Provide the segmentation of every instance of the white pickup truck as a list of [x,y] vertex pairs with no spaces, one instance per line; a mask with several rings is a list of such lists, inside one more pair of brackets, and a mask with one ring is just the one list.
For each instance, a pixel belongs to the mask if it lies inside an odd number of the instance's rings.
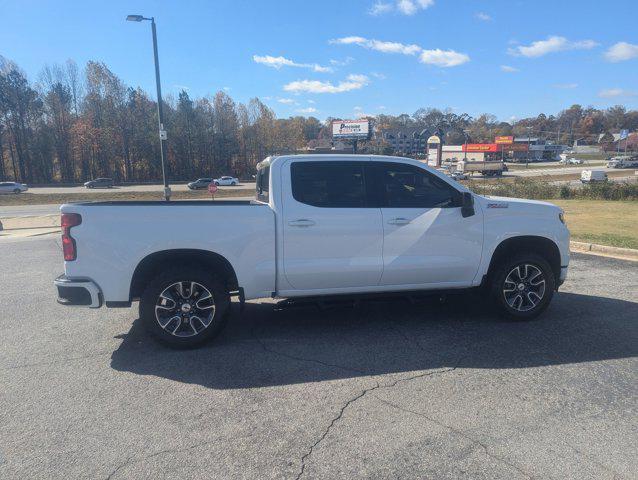
[[215,336],[225,324],[232,295],[244,300],[264,297],[285,298],[418,291],[438,291],[484,288],[507,317],[529,320],[542,312],[566,277],[569,259],[569,233],[563,221],[563,212],[553,204],[537,201],[480,196],[420,162],[402,158],[355,155],[272,156],[258,164],[255,201],[92,202],[62,205],[62,240],[66,273],[55,280],[60,304],[94,307],[127,307],[139,299],[140,317],[147,329],[162,341],[175,346],[193,346]]

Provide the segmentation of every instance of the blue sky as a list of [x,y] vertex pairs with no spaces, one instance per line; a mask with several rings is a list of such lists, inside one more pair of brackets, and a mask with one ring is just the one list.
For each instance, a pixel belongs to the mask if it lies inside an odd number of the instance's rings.
[[602,108],[618,104],[638,109],[638,5],[635,0],[598,2],[590,1],[411,0],[271,1],[68,1],[0,0],[0,54],[18,63],[34,81],[44,64],[74,59],[81,65],[89,59],[103,61],[128,84],[154,92],[150,25],[123,21],[128,13],[157,17],[163,92],[175,94],[184,86],[192,96],[204,96],[224,88],[237,102],[260,96],[281,118],[297,114],[314,115],[322,119],[328,116],[355,117],[359,114],[412,113],[419,107],[447,108],[476,115],[488,111],[503,120],[559,111],[575,103]]

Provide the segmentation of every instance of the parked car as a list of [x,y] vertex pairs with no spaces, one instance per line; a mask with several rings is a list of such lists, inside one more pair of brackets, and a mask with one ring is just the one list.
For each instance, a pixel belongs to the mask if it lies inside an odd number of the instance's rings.
[[633,168],[638,167],[638,156],[630,156],[620,156],[612,157],[607,163],[606,168]]
[[[112,201],[65,204],[61,208],[64,274],[55,280],[59,303],[67,305],[126,307],[138,299],[142,324],[156,337],[171,346],[194,346],[218,334],[227,320],[231,296],[241,301],[265,297],[286,298],[421,291],[445,292],[482,288],[507,317],[522,320],[534,318],[547,308],[554,293],[566,278],[569,261],[569,234],[560,208],[547,202],[477,195],[445,175],[417,161],[398,157],[351,155],[298,155],[269,157],[257,165],[256,200],[220,202],[194,201]],[[191,225],[195,228],[167,228],[166,218],[177,218],[179,225]]]
[[239,184],[239,182],[238,178],[233,177],[229,176],[222,176],[222,177],[215,179],[214,180],[215,185],[220,186],[234,186],[238,184]]
[[209,184],[213,182],[213,178],[200,178],[196,180],[187,184],[187,187],[192,190],[205,189],[207,188]]
[[581,181],[583,184],[588,183],[593,183],[608,182],[608,177],[605,171],[599,170],[583,170],[581,173]]
[[458,171],[454,171],[456,172],[452,172],[449,176],[453,179],[458,181],[460,180],[464,180],[468,179],[467,173],[466,175],[465,173]]
[[28,190],[28,186],[25,184],[14,182],[0,182],[0,194],[12,193],[16,194],[24,192]]
[[582,159],[577,158],[573,157],[569,158],[566,156],[561,155],[561,158],[559,162],[561,164],[570,165],[575,164],[573,165],[584,164],[584,160]]
[[112,188],[113,186],[113,180],[110,178],[97,178],[84,183],[84,186],[89,189],[98,188]]

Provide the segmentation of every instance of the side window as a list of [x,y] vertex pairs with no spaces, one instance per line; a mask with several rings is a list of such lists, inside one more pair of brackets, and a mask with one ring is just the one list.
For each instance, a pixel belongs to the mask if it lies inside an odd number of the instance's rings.
[[383,163],[375,165],[377,184],[381,205],[388,208],[442,208],[458,206],[460,196],[458,191],[431,173],[412,165],[397,163]]
[[256,195],[258,200],[264,202],[269,202],[269,173],[270,167],[268,166],[257,169],[256,184]]
[[292,194],[295,200],[302,203],[318,207],[333,208],[361,208],[366,206],[366,200],[363,167],[363,162],[327,161],[319,162],[294,162],[291,166]]

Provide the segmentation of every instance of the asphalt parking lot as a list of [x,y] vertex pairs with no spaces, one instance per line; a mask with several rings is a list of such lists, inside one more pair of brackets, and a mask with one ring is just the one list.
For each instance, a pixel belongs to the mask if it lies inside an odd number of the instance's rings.
[[431,300],[410,304],[401,300],[367,302],[356,308],[342,306],[323,311],[313,308],[274,312],[269,301],[250,303],[241,317],[235,312],[226,331],[212,344],[194,351],[172,351],[154,343],[142,332],[134,309],[101,310],[68,309],[55,303],[52,281],[63,269],[57,235],[0,243],[1,288],[0,303],[0,478],[287,478],[454,478],[553,478],[594,479],[637,478],[638,462],[638,263],[575,254],[568,280],[542,319],[527,323],[509,323],[501,320],[470,296],[450,297],[444,304]]

